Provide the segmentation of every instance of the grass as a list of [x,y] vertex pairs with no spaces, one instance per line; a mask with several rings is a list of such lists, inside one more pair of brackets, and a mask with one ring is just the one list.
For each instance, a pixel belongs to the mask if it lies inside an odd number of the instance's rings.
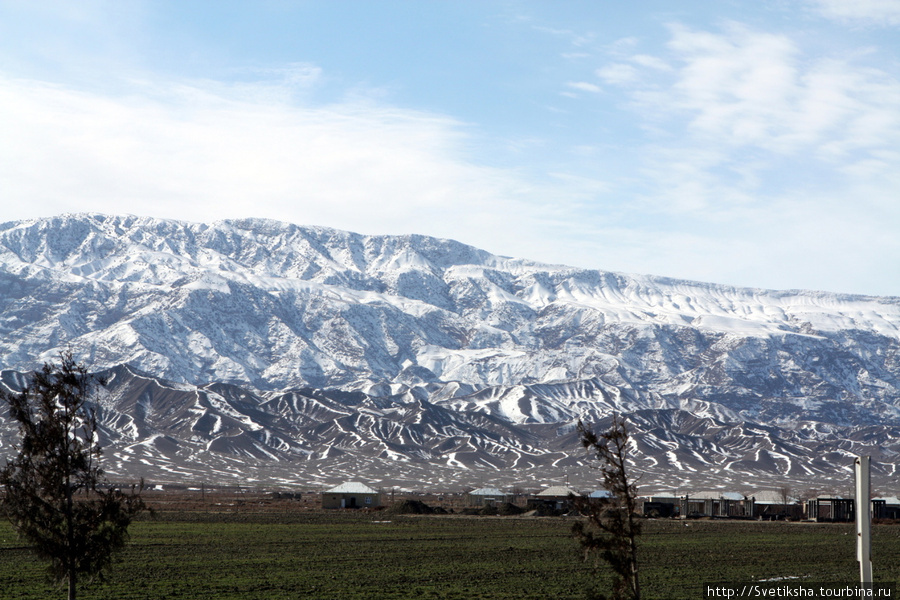
[[[604,580],[583,561],[570,534],[571,520],[550,518],[397,517],[379,513],[172,513],[159,513],[155,519],[138,521],[131,527],[132,540],[105,581],[81,587],[79,597],[86,600],[171,599],[417,599],[584,599],[586,589]],[[647,521],[641,540],[641,575],[645,599],[701,598],[704,584],[741,582],[779,577],[800,577],[813,582],[852,581],[858,578],[852,525],[693,521],[688,526],[676,521]],[[60,597],[61,589],[44,581],[43,567],[17,539],[6,522],[0,523],[0,598],[21,600]],[[895,582],[900,578],[900,526],[875,526],[873,550],[876,580]]]

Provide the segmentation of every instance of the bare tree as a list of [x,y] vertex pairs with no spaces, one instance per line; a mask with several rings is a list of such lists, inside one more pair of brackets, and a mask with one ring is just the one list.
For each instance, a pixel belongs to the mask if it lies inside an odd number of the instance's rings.
[[781,511],[785,519],[787,519],[791,517],[789,506],[791,502],[791,498],[792,490],[790,486],[786,484],[784,484],[778,488],[778,491],[780,496],[782,507]]
[[96,412],[88,402],[100,382],[88,373],[85,367],[76,363],[70,353],[63,353],[59,365],[45,364],[21,393],[10,393],[0,389],[0,398],[8,407],[11,418],[18,423],[20,431],[18,454],[0,473],[0,482],[5,492],[0,510],[40,558],[49,562],[48,572],[55,580],[68,583],[68,599],[75,600],[78,576],[94,577],[110,566],[112,554],[123,547],[127,538],[127,529],[133,518],[145,508],[140,493],[143,485],[133,486],[129,494],[107,484],[99,464],[101,449],[98,442]]
[[823,493],[817,488],[808,488],[799,494],[799,500],[804,501],[814,499]]
[[581,444],[599,459],[603,487],[608,496],[600,498],[576,498],[576,507],[588,515],[587,522],[578,522],[572,528],[587,557],[595,553],[613,569],[611,600],[640,600],[637,554],[637,538],[640,534],[641,524],[636,517],[637,505],[637,488],[628,475],[628,451],[629,437],[624,419],[614,414],[610,429],[598,435],[579,421],[578,430],[581,437]]

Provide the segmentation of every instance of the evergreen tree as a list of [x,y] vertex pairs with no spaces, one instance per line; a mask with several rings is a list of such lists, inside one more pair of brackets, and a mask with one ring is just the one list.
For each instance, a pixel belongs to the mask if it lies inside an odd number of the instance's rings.
[[609,494],[605,498],[576,498],[576,507],[587,515],[587,522],[577,522],[572,529],[587,556],[596,554],[611,567],[613,572],[611,600],[640,600],[640,591],[638,577],[637,544],[641,524],[636,516],[637,506],[637,488],[629,477],[627,468],[629,436],[624,419],[614,414],[610,429],[598,436],[579,420],[578,427],[582,445],[596,456],[599,461],[603,488]]
[[19,424],[20,434],[17,456],[0,471],[0,483],[4,491],[0,510],[41,559],[48,561],[50,576],[60,582],[68,582],[68,600],[76,599],[76,585],[80,576],[93,577],[101,574],[111,563],[113,553],[123,547],[127,538],[127,529],[133,518],[145,508],[140,495],[143,483],[126,493],[108,484],[99,465],[101,450],[98,441],[96,409],[89,401],[101,382],[88,373],[85,367],[76,363],[70,353],[63,353],[59,365],[47,364],[33,375],[29,384],[18,394],[0,389],[0,399],[8,406],[10,417]]

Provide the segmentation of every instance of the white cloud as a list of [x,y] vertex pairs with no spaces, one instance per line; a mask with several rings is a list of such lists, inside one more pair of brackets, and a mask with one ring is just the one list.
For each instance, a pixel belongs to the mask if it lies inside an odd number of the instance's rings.
[[797,95],[796,49],[786,37],[736,28],[729,36],[693,31],[676,25],[669,47],[676,55],[680,64],[676,82],[667,92],[671,94],[669,103],[693,115],[690,126],[696,132],[739,144],[767,143],[781,134],[785,125],[790,126],[792,107]]
[[848,22],[861,22],[876,25],[900,25],[900,1],[896,0],[810,0],[811,4],[826,17]]
[[[813,61],[801,61],[798,49],[785,37],[739,30],[731,38],[677,29],[671,43],[683,62],[679,79],[673,87],[675,105],[694,115],[690,125],[698,133],[737,145],[753,145],[777,153],[788,153],[811,149],[823,158],[845,158],[849,149],[866,150],[884,147],[900,140],[899,104],[900,84],[884,73],[869,69],[861,69],[837,60],[824,58]],[[815,145],[825,145],[825,153],[815,149]]]
[[[633,63],[650,66],[648,70],[624,69],[619,62],[600,70],[608,83],[618,83],[631,97],[646,123],[678,135],[682,143],[702,144],[704,152],[717,151],[722,160],[705,163],[716,167],[735,159],[740,151],[763,152],[770,162],[782,161],[785,157],[811,159],[832,165],[846,166],[856,161],[870,161],[875,153],[900,146],[900,82],[883,71],[828,57],[808,58],[788,36],[755,31],[733,23],[722,33],[698,31],[674,24],[665,58],[640,55]],[[672,72],[659,72],[662,64],[672,67]]]
[[602,88],[594,84],[587,82],[568,82],[567,85],[570,88],[575,89],[580,91],[584,91],[592,93],[598,93],[602,91]]
[[[296,77],[279,75],[269,82],[228,85],[216,82],[163,82],[144,79],[117,96],[0,76],[0,183],[6,221],[71,212],[129,213],[195,221],[251,216],[372,233],[419,233],[453,238],[502,254],[563,261],[571,242],[554,237],[545,224],[575,212],[581,198],[599,188],[597,180],[553,178],[541,185],[513,171],[473,164],[471,150],[479,141],[464,124],[438,114],[402,109],[364,98],[325,106],[296,101]],[[315,69],[300,67],[301,84],[317,76]]]
[[659,57],[643,54],[639,54],[631,57],[631,60],[638,65],[660,71],[671,71],[672,67],[665,61]]
[[596,71],[596,75],[605,82],[612,85],[626,85],[638,81],[638,72],[632,65],[621,63],[615,63],[601,68]]
[[896,294],[900,244],[893,233],[900,224],[900,205],[895,201],[900,179],[900,82],[894,74],[873,66],[879,58],[866,53],[832,56],[810,53],[791,35],[756,30],[730,22],[718,31],[705,31],[674,24],[664,50],[652,55],[635,46],[630,56],[612,52],[613,62],[595,72],[604,80],[609,98],[620,92],[626,101],[619,105],[634,116],[640,136],[632,149],[640,182],[635,186],[633,172],[613,191],[628,190],[635,221],[622,217],[599,236],[609,246],[618,247],[625,270],[637,263],[654,264],[650,271],[729,283],[783,287],[829,287],[840,292],[867,287]]
[[258,86],[245,84],[227,91],[224,86],[188,84],[134,90],[140,94],[114,98],[33,82],[3,80],[0,84],[0,120],[4,131],[0,172],[5,196],[43,203],[51,213],[63,207],[86,206],[116,213],[124,202],[174,216],[202,219],[238,213],[309,215],[310,219],[332,221],[345,212],[357,213],[357,224],[403,220],[403,213],[453,203],[475,203],[485,195],[503,196],[498,188],[510,187],[501,174],[467,165],[458,154],[463,140],[461,125],[440,116],[361,103],[312,108],[292,106],[269,84]]

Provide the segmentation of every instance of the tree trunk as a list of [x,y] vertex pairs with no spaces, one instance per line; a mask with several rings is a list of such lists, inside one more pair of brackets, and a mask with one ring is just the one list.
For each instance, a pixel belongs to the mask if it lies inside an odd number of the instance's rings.
[[631,575],[632,579],[631,583],[633,598],[636,600],[640,600],[640,590],[638,577],[637,550],[636,541],[633,534],[632,534],[630,542],[631,562]]
[[75,533],[74,520],[74,507],[73,490],[71,480],[70,456],[71,452],[69,446],[72,442],[69,438],[69,427],[70,419],[68,411],[68,405],[66,405],[66,425],[65,429],[66,439],[65,470],[66,502],[65,512],[66,524],[66,559],[68,575],[68,600],[76,600],[76,586],[77,582],[76,567],[76,558],[74,555],[75,542],[74,537]]

